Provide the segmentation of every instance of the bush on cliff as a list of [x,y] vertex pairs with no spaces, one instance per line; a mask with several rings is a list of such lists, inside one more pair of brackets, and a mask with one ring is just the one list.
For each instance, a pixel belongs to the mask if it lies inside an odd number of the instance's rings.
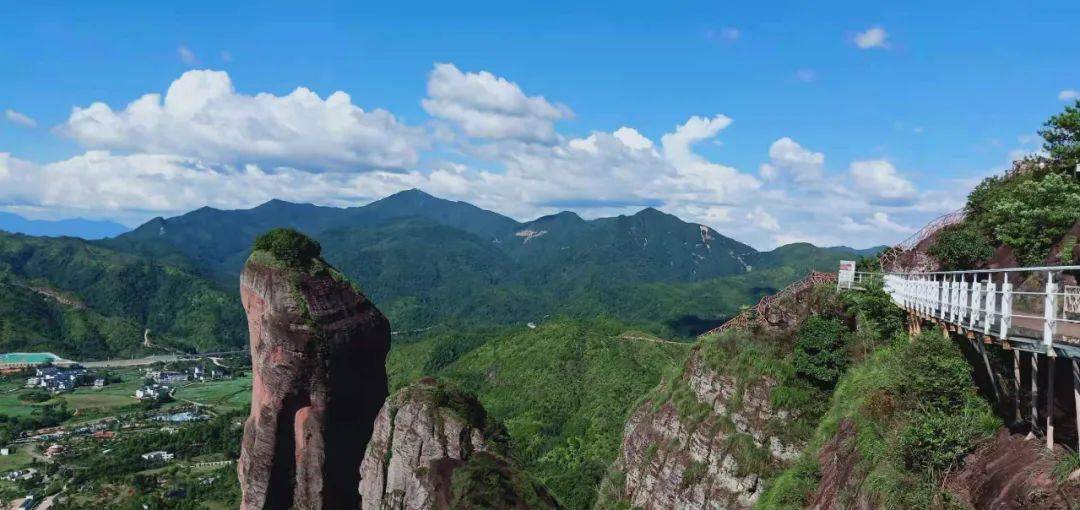
[[[862,361],[854,365],[841,378],[832,397],[829,411],[823,416],[803,456],[773,482],[759,502],[759,508],[800,508],[815,491],[824,471],[843,469],[864,478],[848,485],[856,494],[843,493],[835,496],[835,501],[867,500],[876,508],[928,508],[941,499],[940,476],[946,470],[957,467],[982,439],[990,437],[1001,424],[986,401],[976,393],[971,381],[971,368],[966,362],[957,343],[945,338],[938,331],[930,331],[912,340],[900,334],[889,344],[878,348]],[[855,430],[854,443],[856,467],[835,466],[836,459],[818,459],[819,452],[836,437],[842,421],[852,421]]]
[[1047,256],[1052,245],[1059,240],[1076,221],[1080,212],[1080,183],[1073,177],[1055,173],[1016,188],[1008,196],[1003,197],[989,208],[986,222],[993,227],[993,233],[999,240],[1016,249],[1018,259],[1024,264],[1037,264]]
[[256,237],[254,244],[254,250],[267,252],[287,267],[295,269],[306,269],[310,264],[312,260],[318,258],[321,254],[321,245],[309,237],[294,229],[286,228],[276,228]]
[[977,229],[973,223],[968,222],[946,227],[940,231],[934,244],[929,248],[928,253],[939,261],[943,270],[961,270],[975,267],[993,256],[994,248],[989,238]]
[[825,388],[832,388],[847,366],[848,360],[844,342],[845,330],[844,326],[838,319],[813,316],[807,320],[797,333],[793,363],[795,369],[799,375],[806,378],[818,387]]

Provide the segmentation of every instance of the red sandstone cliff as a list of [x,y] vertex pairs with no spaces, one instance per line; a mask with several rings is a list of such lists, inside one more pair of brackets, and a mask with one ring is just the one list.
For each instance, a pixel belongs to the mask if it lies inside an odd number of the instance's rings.
[[388,399],[379,414],[362,464],[360,488],[363,510],[423,510],[449,508],[517,509],[560,508],[543,487],[518,470],[508,458],[507,434],[504,427],[490,417],[475,398],[432,378],[425,378],[401,390]]
[[241,297],[248,318],[253,378],[251,413],[245,424],[238,470],[243,496],[241,509],[303,508],[351,509],[360,508],[359,481],[360,465],[377,415],[388,392],[384,365],[390,342],[390,324],[379,310],[335,271],[315,256],[298,267],[286,265],[268,252],[256,251],[246,264],[241,276]]

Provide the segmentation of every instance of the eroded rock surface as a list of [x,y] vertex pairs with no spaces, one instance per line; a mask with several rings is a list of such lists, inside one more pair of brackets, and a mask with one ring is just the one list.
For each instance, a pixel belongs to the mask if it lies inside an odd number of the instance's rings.
[[1059,482],[1053,473],[1057,459],[1054,454],[1044,448],[1042,441],[1038,439],[1027,439],[1022,435],[1009,433],[1008,429],[1002,429],[996,437],[965,458],[963,468],[949,475],[945,483],[946,487],[968,508],[989,509],[1020,509],[1024,508],[1061,509],[1076,508],[1080,488],[1074,480]]
[[[626,427],[620,452],[612,472],[601,491],[598,508],[613,508],[618,501],[646,509],[693,508],[750,508],[759,497],[763,476],[796,457],[803,445],[786,443],[784,439],[770,432],[771,425],[787,419],[784,411],[773,409],[769,397],[773,382],[764,378],[742,386],[733,378],[712,370],[695,351],[691,356],[679,381],[690,392],[664,401],[647,402],[634,412]],[[696,402],[688,406],[674,401],[692,397]],[[695,407],[696,411],[687,413],[686,407]]]
[[240,290],[249,325],[253,380],[251,412],[245,424],[238,470],[243,496],[242,509],[303,508],[359,508],[359,467],[378,412],[388,392],[384,365],[390,342],[390,325],[381,312],[334,270],[317,258],[303,268],[288,267],[265,252],[256,251],[242,270]]
[[442,508],[558,508],[557,504],[543,488],[533,483],[515,469],[506,458],[507,438],[505,429],[488,415],[476,399],[431,378],[425,378],[393,395],[380,410],[361,468],[360,492],[363,510],[418,510]]
[[[827,297],[831,295],[814,285],[793,285],[797,290],[763,302],[762,311],[767,320],[750,322],[753,333],[737,326],[716,336],[704,336],[688,357],[681,372],[674,378],[663,382],[632,414],[625,428],[621,448],[598,496],[597,509],[633,507],[647,509],[736,509],[753,507],[763,489],[763,482],[797,458],[805,445],[806,435],[794,432],[792,426],[800,417],[789,410],[774,406],[772,394],[778,383],[772,376],[741,368],[727,361],[740,354],[734,344],[736,335],[751,335],[750,342],[763,346],[784,343],[809,315],[825,312],[836,316],[836,303]],[[769,320],[772,316],[785,318],[777,321]]]

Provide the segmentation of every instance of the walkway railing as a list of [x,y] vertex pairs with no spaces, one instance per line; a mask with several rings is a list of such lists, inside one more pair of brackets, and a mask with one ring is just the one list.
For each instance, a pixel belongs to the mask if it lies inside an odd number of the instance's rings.
[[1080,271],[1080,266],[1054,266],[942,272],[873,274],[856,273],[856,285],[865,285],[869,280],[880,279],[886,291],[898,306],[928,318],[932,318],[971,332],[979,333],[1003,341],[1037,344],[1037,350],[1053,355],[1053,349],[1067,350],[1080,356],[1080,286],[1076,285],[1075,275]]

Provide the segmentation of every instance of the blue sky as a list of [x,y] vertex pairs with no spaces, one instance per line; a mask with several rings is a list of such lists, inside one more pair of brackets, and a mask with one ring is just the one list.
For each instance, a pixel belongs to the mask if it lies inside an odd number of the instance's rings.
[[[900,241],[930,218],[960,206],[965,193],[978,179],[1004,169],[1012,157],[1038,149],[1034,132],[1080,88],[1080,56],[1076,51],[1077,2],[1046,2],[1037,7],[986,1],[973,8],[936,2],[754,5],[548,2],[542,8],[507,2],[456,4],[417,2],[271,4],[253,7],[218,1],[182,4],[0,3],[0,91],[0,208],[35,218],[78,216],[115,219],[130,225],[204,205],[245,208],[274,197],[336,205],[360,204],[401,188],[418,186],[434,194],[469,201],[523,219],[568,207],[585,216],[619,215],[650,204],[762,248],[796,240],[859,246]],[[149,120],[124,114],[129,103],[149,94],[162,94],[186,76],[187,99],[209,93],[183,116],[163,110]],[[339,90],[349,95],[347,103],[327,106],[289,96],[301,86],[323,101]],[[89,111],[97,101],[108,107],[76,118],[73,107]],[[209,77],[186,72],[220,71]]]

